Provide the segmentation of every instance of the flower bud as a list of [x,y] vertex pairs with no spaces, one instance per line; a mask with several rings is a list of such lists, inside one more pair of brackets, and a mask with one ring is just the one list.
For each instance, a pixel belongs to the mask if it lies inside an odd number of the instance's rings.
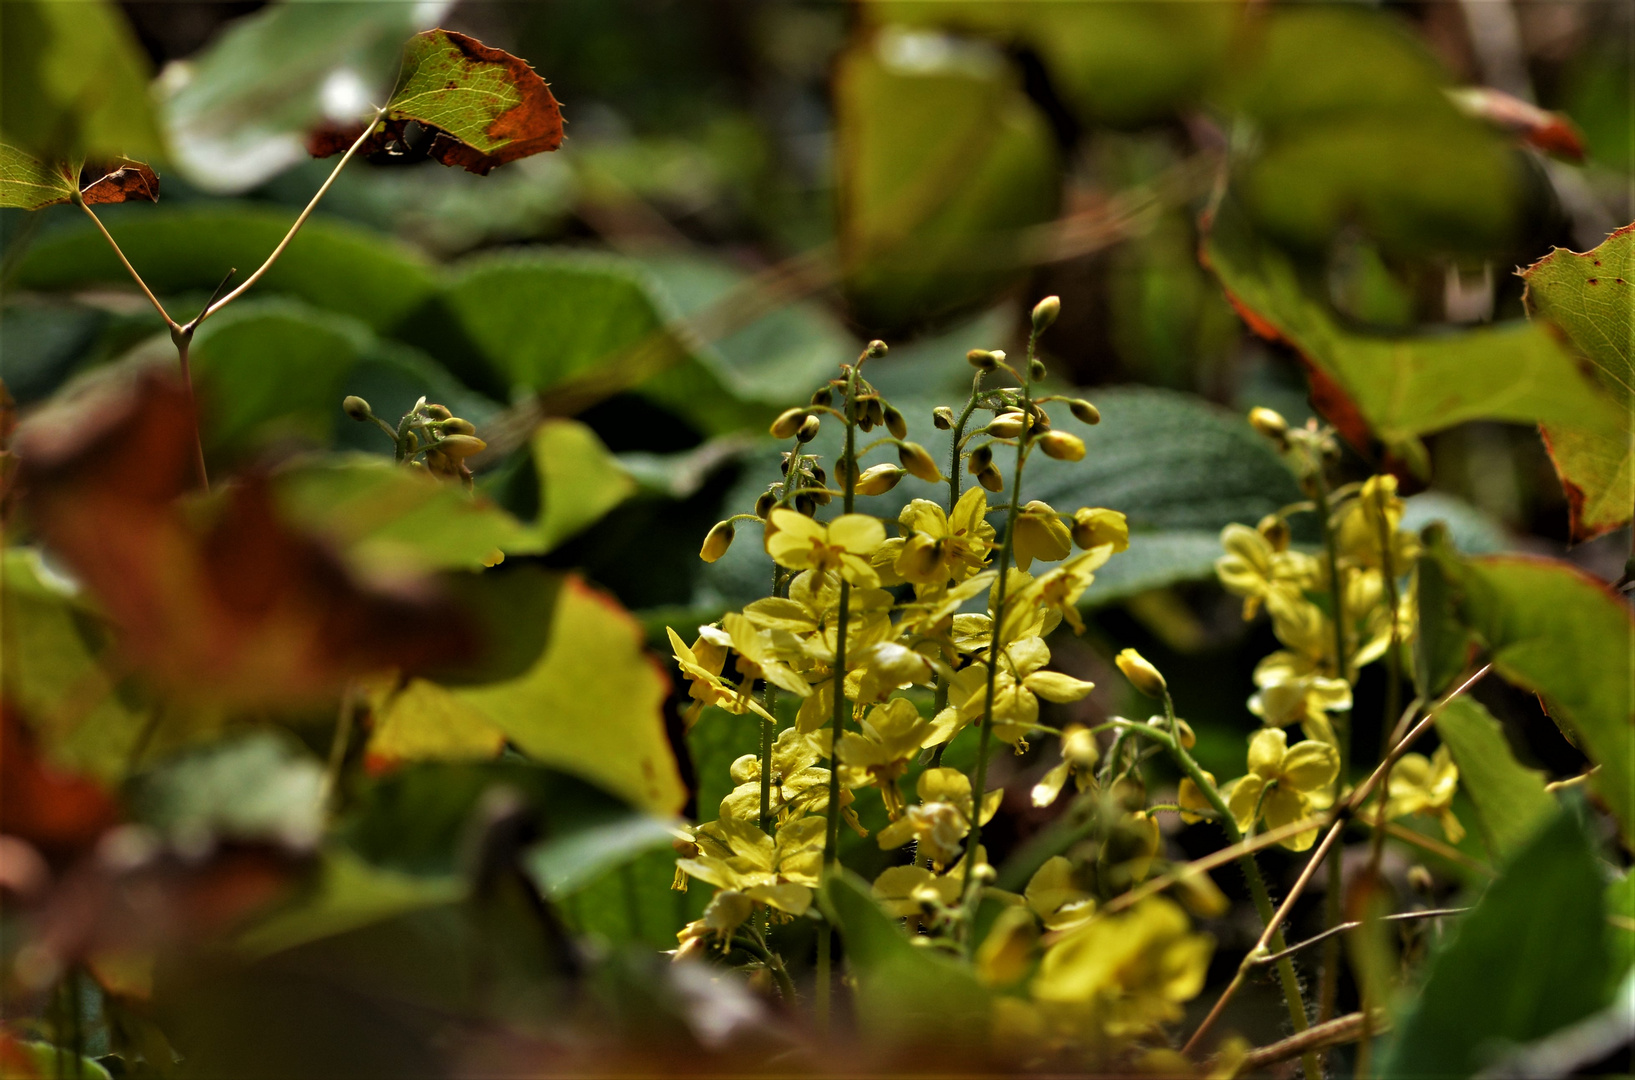
[[814,406],[823,407],[827,407],[831,406],[833,399],[833,392],[831,387],[827,386],[822,386],[811,395],[810,403]]
[[1186,749],[1192,749],[1196,744],[1196,734],[1189,724],[1185,720],[1177,718],[1180,745]]
[[867,356],[870,358],[880,358],[887,354],[888,347],[886,343],[877,339],[869,342],[867,348]]
[[843,488],[849,483],[855,487],[858,477],[852,465],[851,459],[841,455],[834,461],[836,484]]
[[800,425],[796,432],[796,437],[800,443],[810,442],[818,433],[820,429],[820,422],[817,415],[808,415]]
[[1288,550],[1291,540],[1291,530],[1285,518],[1275,514],[1269,514],[1258,523],[1257,529],[1276,553]]
[[797,512],[810,518],[815,516],[817,505],[816,501],[809,494],[802,494],[795,497],[794,506]]
[[885,422],[884,409],[878,397],[871,397],[864,404],[868,421],[868,427],[883,426]]
[[1078,461],[1085,456],[1084,442],[1078,437],[1065,431],[1047,431],[1039,439],[1040,448],[1047,456],[1061,460]]
[[1043,362],[1037,358],[1033,358],[1029,363],[1029,379],[1036,382],[1045,379],[1047,375],[1047,371]]
[[754,513],[756,517],[765,520],[769,515],[776,503],[777,496],[771,489],[759,496],[754,506]]
[[1058,296],[1052,295],[1046,297],[1037,303],[1033,309],[1031,315],[1032,327],[1035,334],[1041,333],[1054,323],[1059,315],[1061,304]]
[[432,420],[446,420],[452,417],[451,411],[445,406],[438,404],[426,404],[420,410],[425,417]]
[[1003,477],[997,467],[990,464],[987,468],[976,473],[976,479],[983,488],[991,492],[997,493],[1003,491],[1004,487]]
[[1116,665],[1137,690],[1150,697],[1161,698],[1165,695],[1167,685],[1162,674],[1133,648],[1126,648],[1119,653],[1115,659]]
[[1282,445],[1287,442],[1288,424],[1284,417],[1274,410],[1263,407],[1254,407],[1248,415],[1249,424],[1262,435]]
[[437,451],[451,459],[457,461],[481,452],[487,445],[485,441],[470,435],[456,434],[446,436],[436,442]]
[[858,479],[854,489],[857,494],[868,496],[880,495],[893,489],[907,472],[903,469],[885,462],[865,470]]
[[1104,508],[1079,508],[1073,515],[1072,535],[1075,543],[1084,550],[1104,544],[1112,544],[1114,553],[1125,551],[1129,545],[1129,531],[1125,514]]
[[797,407],[786,410],[776,418],[770,429],[772,436],[778,439],[788,439],[794,437],[809,414],[805,408]]
[[362,422],[368,421],[372,416],[372,410],[367,400],[355,395],[349,395],[343,399],[342,407],[344,412],[352,419]]
[[934,461],[926,450],[917,443],[906,442],[899,444],[899,459],[905,469],[918,478],[927,482],[936,483],[943,479]]
[[940,406],[933,410],[933,424],[939,430],[950,430],[954,427],[955,418],[951,409],[946,406]]
[[1071,399],[1068,404],[1072,413],[1080,422],[1091,425],[1099,424],[1101,416],[1095,405],[1085,399]]
[[993,371],[997,365],[997,356],[1001,355],[988,350],[974,349],[967,352],[967,360],[974,367],[983,371]]
[[734,527],[730,521],[722,521],[714,525],[707,534],[700,551],[700,558],[707,563],[713,563],[725,554],[734,539]]
[[993,453],[991,444],[984,444],[970,451],[967,457],[967,463],[968,471],[973,475],[978,474],[992,467]]
[[888,403],[882,406],[884,423],[889,433],[894,437],[900,439],[906,438],[908,431],[906,421],[902,413]]
[[452,434],[475,435],[475,427],[471,422],[462,418],[455,417],[440,423],[439,428],[445,435]]
[[1010,439],[1019,437],[1024,429],[1024,414],[1014,410],[1000,414],[986,426],[986,432],[994,437]]

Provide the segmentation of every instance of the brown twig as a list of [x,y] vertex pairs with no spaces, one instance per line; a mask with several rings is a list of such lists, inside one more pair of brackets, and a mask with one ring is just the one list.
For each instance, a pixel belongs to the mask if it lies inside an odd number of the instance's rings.
[[[1279,952],[1256,957],[1252,962],[1259,966],[1267,965],[1307,947],[1335,936],[1343,932],[1358,928],[1365,924],[1360,921],[1348,921],[1340,923],[1291,946]],[[1380,921],[1405,921],[1462,914],[1470,910],[1467,906],[1398,913],[1380,916]]]
[[1253,1049],[1246,1054],[1239,1065],[1238,1075],[1243,1075],[1293,1058],[1308,1052],[1347,1044],[1359,1038],[1365,1027],[1365,1020],[1371,1020],[1371,1029],[1377,1032],[1389,1029],[1389,1019],[1383,1010],[1375,1010],[1371,1018],[1360,1012],[1352,1013],[1313,1026],[1304,1031],[1265,1047]]

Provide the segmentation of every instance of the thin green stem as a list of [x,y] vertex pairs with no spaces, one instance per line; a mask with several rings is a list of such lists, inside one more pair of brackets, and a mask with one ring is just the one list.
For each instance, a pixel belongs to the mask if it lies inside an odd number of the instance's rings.
[[740,934],[732,937],[732,943],[760,959],[767,967],[779,989],[781,996],[792,1006],[796,1000],[796,990],[784,964],[778,956],[762,943]]
[[[1345,625],[1345,598],[1338,556],[1337,537],[1333,526],[1331,501],[1320,453],[1314,463],[1315,503],[1329,567],[1330,594],[1334,632],[1336,678],[1348,679]],[[1318,1022],[1325,1022],[1333,1018],[1336,1011],[1341,957],[1340,940],[1337,936],[1325,940],[1319,959]],[[1329,860],[1327,867],[1327,885],[1324,903],[1324,925],[1329,928],[1338,925],[1342,919],[1343,863],[1340,858]],[[1347,779],[1350,754],[1350,719],[1349,710],[1335,713],[1333,722],[1339,759],[1338,782],[1343,789]]]
[[[772,756],[776,724],[774,720],[761,723],[760,760],[760,828],[769,835],[773,834],[770,799],[773,767]],[[769,716],[776,717],[777,687],[768,679],[763,683],[762,704]],[[772,595],[779,598],[784,595],[784,577],[781,566],[773,564]]]
[[[978,370],[974,376],[971,393],[963,410],[957,419],[951,431],[948,476],[949,494],[947,512],[951,518],[961,495],[961,450],[964,439],[964,429],[975,409],[979,400],[984,372]],[[934,693],[933,717],[939,715],[947,707],[949,690],[945,681],[939,678]],[[941,743],[932,751],[931,767],[940,767],[947,743]]]

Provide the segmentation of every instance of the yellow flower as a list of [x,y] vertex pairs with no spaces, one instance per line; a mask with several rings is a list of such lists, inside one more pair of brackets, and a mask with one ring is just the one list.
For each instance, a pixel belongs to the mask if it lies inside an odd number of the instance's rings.
[[1026,907],[1010,906],[1000,911],[973,957],[977,977],[986,987],[999,988],[1014,985],[1027,975],[1039,934],[1034,918]]
[[1071,532],[1074,542],[1082,549],[1086,550],[1106,544],[1111,546],[1114,554],[1129,548],[1129,530],[1126,516],[1122,513],[1108,509],[1082,507],[1074,512]]
[[1066,557],[1072,549],[1071,533],[1052,507],[1042,501],[1034,500],[1024,505],[1017,517],[1012,544],[1012,551],[1016,567],[1027,571],[1035,558],[1048,562],[1054,562]]
[[1058,855],[1046,860],[1030,879],[1024,891],[1024,895],[1027,905],[1047,929],[1055,931],[1071,929],[1089,920],[1096,910],[1096,903],[1092,895],[1080,887],[1075,879],[1074,868],[1070,860]]
[[[1331,787],[1338,773],[1339,759],[1337,749],[1329,743],[1309,739],[1288,747],[1285,733],[1279,728],[1262,728],[1251,737],[1248,758],[1249,774],[1229,783],[1223,795],[1240,829],[1247,831],[1259,815],[1269,828],[1279,828],[1332,805]],[[1315,826],[1281,842],[1294,852],[1309,849],[1315,841],[1319,829]]]
[[861,514],[845,514],[824,525],[793,510],[780,508],[771,511],[765,545],[769,554],[778,565],[794,570],[836,571],[851,584],[863,587],[878,587],[879,579],[868,559],[885,539],[884,528],[876,518]]
[[[1025,637],[1004,648],[995,680],[994,707],[994,736],[1020,749],[1025,749],[1025,737],[1037,726],[1040,697],[1057,704],[1081,700],[1095,685],[1058,672],[1040,670],[1050,661],[1050,651],[1041,637]],[[949,685],[949,705],[934,718],[934,727],[928,746],[950,740],[965,726],[981,719],[986,706],[988,666],[979,661],[957,672]]]
[[689,685],[689,694],[694,703],[682,715],[689,727],[696,722],[705,705],[714,705],[739,716],[747,711],[754,712],[768,722],[773,722],[773,717],[749,696],[747,689],[728,684],[719,677],[727,655],[726,644],[709,640],[712,635],[702,634],[691,649],[685,645],[673,629],[666,627],[675,657]]
[[[830,771],[816,765],[828,753],[829,733],[825,731],[804,734],[792,727],[779,734],[772,749],[772,774],[769,790],[769,812],[781,815],[797,815],[816,812],[819,804],[826,810]],[[752,822],[759,818],[761,765],[758,754],[745,754],[732,763],[729,773],[736,786],[721,802],[720,817]]]
[[1216,560],[1217,577],[1228,591],[1244,597],[1243,616],[1246,620],[1254,617],[1262,603],[1277,599],[1289,601],[1302,599],[1304,591],[1316,582],[1318,575],[1318,562],[1310,556],[1291,550],[1277,551],[1260,531],[1238,524],[1230,524],[1221,533],[1221,543],[1226,553]]
[[1352,705],[1351,686],[1345,680],[1323,676],[1311,658],[1293,652],[1281,650],[1268,655],[1257,664],[1253,678],[1258,690],[1248,701],[1248,708],[1269,726],[1283,728],[1299,723],[1306,737],[1330,743],[1337,742],[1327,712],[1349,710]]
[[893,821],[901,816],[905,805],[896,783],[922,747],[931,727],[930,722],[922,718],[913,703],[898,697],[871,710],[862,720],[862,732],[846,732],[841,739],[837,756],[843,767],[842,778],[849,788],[872,784],[880,789],[888,815]]
[[912,500],[899,515],[899,526],[904,536],[904,545],[894,564],[895,571],[905,579],[918,584],[940,586],[963,580],[982,569],[989,557],[996,531],[986,521],[987,506],[985,492],[974,486],[960,498],[950,516],[937,503],[923,499]]
[[742,614],[731,613],[722,618],[722,628],[731,640],[732,647],[739,655],[736,666],[745,679],[746,688],[756,680],[761,679],[801,697],[808,696],[812,692],[807,680],[785,662],[790,658],[805,660],[800,641],[788,631],[761,629]]
[[1465,830],[1452,811],[1451,806],[1458,787],[1459,772],[1447,745],[1442,745],[1430,758],[1414,753],[1405,754],[1395,763],[1390,774],[1385,815],[1388,820],[1412,814],[1438,817],[1444,834],[1450,843],[1457,844],[1464,838]]
[[739,891],[751,900],[797,916],[803,914],[811,903],[811,889],[818,886],[826,824],[823,817],[812,816],[792,819],[779,827],[775,836],[769,836],[747,821],[724,817],[716,823],[719,833],[733,854],[728,858],[702,853],[698,857],[678,860],[678,867],[691,876],[722,889]]
[[[934,912],[937,907],[951,907],[957,903],[964,889],[966,861],[963,855],[946,873],[938,874],[920,865],[907,865],[888,868],[877,877],[871,889],[886,911],[897,918]],[[977,850],[977,866],[986,865],[986,850],[980,845]]]
[[1181,1004],[1196,996],[1202,989],[1214,943],[1207,935],[1192,933],[1185,912],[1171,900],[1157,896],[1144,899],[1123,913],[1092,919],[1047,949],[1031,987],[1035,1000],[1080,1008],[1090,1014],[1093,1023],[1114,1040],[1147,1033],[1160,1023],[1177,1021],[1182,1014]]
[[[897,848],[911,839],[918,840],[920,853],[928,857],[936,868],[950,864],[958,859],[962,851],[962,842],[970,830],[972,803],[970,779],[951,767],[926,768],[917,782],[917,793],[922,803],[907,808],[905,814],[876,834],[881,849]],[[985,824],[996,812],[1003,795],[1002,789],[987,793],[983,800],[981,820]]]
[[677,934],[679,946],[672,957],[677,962],[702,956],[711,937],[720,938],[723,951],[727,949],[731,936],[751,915],[755,901],[738,890],[720,890],[707,905],[701,918],[685,925]]
[[915,684],[930,685],[934,671],[933,663],[923,654],[894,641],[883,641],[865,645],[854,651],[848,641],[847,695],[860,705],[884,701],[894,691]]
[[[1194,824],[1215,813],[1213,806],[1190,777],[1183,777],[1178,784],[1177,804],[1181,809],[1179,816],[1185,824]],[[1215,784],[1215,776],[1207,770],[1200,770],[1211,785]]]
[[1395,475],[1374,475],[1364,482],[1356,498],[1347,502],[1336,514],[1336,543],[1341,559],[1361,567],[1384,569],[1381,541],[1382,528],[1389,538],[1392,570],[1398,575],[1405,574],[1419,554],[1420,542],[1412,533],[1399,530],[1406,506],[1397,493],[1397,481]]
[[1078,611],[1078,600],[1094,580],[1094,571],[1100,568],[1115,551],[1114,545],[1108,542],[1089,549],[1027,583],[1013,602],[1007,604],[1005,630],[1020,633],[1022,620],[1034,617],[1037,608],[1042,607],[1046,613],[1057,612],[1078,633],[1083,633],[1085,627]]
[[1069,778],[1073,778],[1077,790],[1084,791],[1094,786],[1094,768],[1099,758],[1099,750],[1094,733],[1083,725],[1071,725],[1063,730],[1060,749],[1063,761],[1048,772],[1032,790],[1031,797],[1035,807],[1045,807],[1054,803]]

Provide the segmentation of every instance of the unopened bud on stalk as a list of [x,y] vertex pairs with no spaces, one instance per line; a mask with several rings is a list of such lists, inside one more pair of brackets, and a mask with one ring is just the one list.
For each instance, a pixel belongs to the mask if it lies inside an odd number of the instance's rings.
[[1019,411],[1008,411],[997,416],[987,426],[986,430],[988,434],[998,438],[1018,438],[1024,430],[1024,414]]
[[970,451],[967,457],[969,472],[973,474],[980,473],[992,466],[993,458],[992,444],[984,444]]
[[882,406],[884,423],[888,431],[894,437],[900,439],[906,438],[908,431],[906,420],[901,412],[888,403]]
[[1074,542],[1082,549],[1086,550],[1104,544],[1112,544],[1114,553],[1125,551],[1129,545],[1129,531],[1125,514],[1108,509],[1083,507],[1075,511],[1071,531]]
[[1004,354],[988,350],[974,349],[967,352],[967,360],[974,367],[983,371],[993,371]]
[[421,411],[428,419],[435,420],[446,420],[452,417],[451,411],[445,406],[436,403],[424,405]]
[[1249,423],[1262,435],[1282,445],[1287,442],[1288,424],[1284,417],[1274,410],[1263,407],[1254,407],[1248,416]]
[[955,418],[951,409],[946,406],[940,406],[933,410],[933,424],[939,430],[950,430],[954,427]]
[[457,461],[481,452],[488,445],[483,440],[469,435],[456,434],[446,436],[435,443],[437,450],[449,458]]
[[777,495],[774,491],[770,490],[759,496],[754,506],[754,513],[756,517],[764,520],[768,518],[771,510],[776,504]]
[[1060,311],[1061,303],[1058,296],[1052,295],[1046,297],[1037,303],[1031,312],[1032,327],[1035,334],[1041,333],[1056,321]]
[[808,415],[796,431],[796,437],[800,443],[810,442],[818,433],[820,429],[820,419],[815,415]]
[[700,550],[700,558],[707,563],[713,563],[725,554],[734,539],[734,527],[730,521],[722,521],[714,525],[707,534]]
[[1162,698],[1166,692],[1167,684],[1162,674],[1133,648],[1126,648],[1117,655],[1115,662],[1120,670],[1137,690],[1149,697]]
[[986,468],[976,473],[976,479],[983,488],[991,492],[997,493],[1003,491],[1004,487],[1003,477],[998,468],[991,464]]
[[1047,456],[1061,460],[1072,461],[1081,460],[1085,454],[1084,442],[1075,435],[1062,431],[1048,431],[1039,437],[1040,448]]
[[1101,417],[1098,409],[1091,402],[1081,399],[1070,399],[1069,406],[1072,414],[1083,423],[1091,425],[1099,424]]
[[865,469],[858,479],[854,489],[857,494],[868,496],[880,495],[892,490],[906,473],[905,469],[885,463]]
[[943,479],[934,461],[926,450],[917,443],[905,442],[898,445],[899,458],[902,465],[907,471],[923,481],[934,483],[939,482]]
[[343,411],[351,418],[357,421],[366,422],[373,416],[372,410],[367,400],[355,395],[349,395],[343,399]]
[[456,417],[439,423],[439,428],[446,435],[453,434],[474,435],[476,428],[470,421]]
[[771,426],[770,430],[773,437],[780,439],[788,439],[794,437],[809,414],[806,409],[799,407],[786,410],[778,416]]
[[823,407],[827,407],[832,404],[833,396],[833,392],[830,386],[824,386],[815,391],[812,395],[810,401],[813,406]]
[[1046,368],[1043,362],[1037,358],[1033,358],[1029,364],[1029,376],[1030,380],[1036,382],[1045,379],[1047,372]]
[[1269,514],[1258,523],[1257,529],[1266,540],[1275,552],[1282,552],[1287,550],[1291,541],[1291,530],[1285,518],[1275,514]]
[[867,348],[867,356],[870,358],[880,358],[887,354],[888,350],[887,344],[883,341],[877,339],[869,342]]
[[880,426],[884,425],[885,421],[884,410],[879,398],[871,398],[864,403],[869,427]]
[[815,516],[817,504],[809,494],[802,494],[795,497],[794,505],[797,512],[810,518]]
[[1184,719],[1177,719],[1180,745],[1186,749],[1192,749],[1196,744],[1196,736],[1194,731]]

